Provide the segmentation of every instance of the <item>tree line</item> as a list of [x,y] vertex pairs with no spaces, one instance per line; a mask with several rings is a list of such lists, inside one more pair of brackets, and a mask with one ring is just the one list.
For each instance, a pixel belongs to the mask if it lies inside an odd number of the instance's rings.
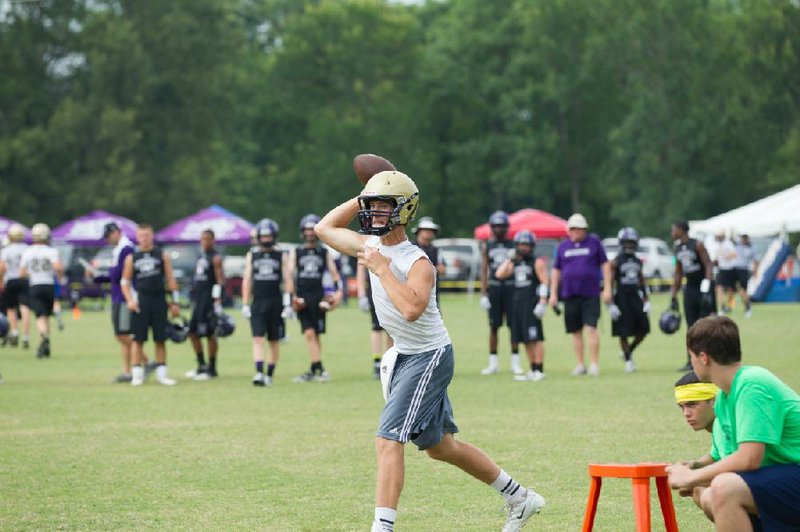
[[435,216],[446,235],[467,235],[495,209],[541,208],[565,217],[581,210],[603,236],[631,224],[647,235],[666,236],[671,220],[704,218],[800,182],[800,4],[795,0],[449,0],[410,5],[376,0],[11,0],[0,4],[0,214],[29,224],[39,221],[55,224],[99,207],[160,227],[215,202],[250,219],[275,218],[293,238],[297,220],[308,211],[321,214],[359,191],[350,164],[355,153],[381,153],[416,180],[422,191],[421,214]]

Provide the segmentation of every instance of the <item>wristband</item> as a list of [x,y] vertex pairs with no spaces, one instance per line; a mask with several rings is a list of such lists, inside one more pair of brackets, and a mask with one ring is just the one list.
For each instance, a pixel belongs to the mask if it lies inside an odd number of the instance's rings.
[[544,284],[540,284],[537,290],[537,294],[540,298],[544,298],[548,297],[549,293],[549,288],[548,286]]
[[180,294],[178,290],[173,290],[172,293],[172,303],[174,304],[178,304],[180,299]]
[[710,289],[710,287],[711,283],[709,279],[706,278],[701,281],[700,286],[700,292],[703,293],[707,293]]
[[130,281],[128,279],[124,278],[123,277],[120,281],[120,285],[122,286],[126,286],[130,285]]
[[217,299],[221,298],[222,293],[222,289],[221,285],[215,283],[212,287],[211,294],[213,299]]

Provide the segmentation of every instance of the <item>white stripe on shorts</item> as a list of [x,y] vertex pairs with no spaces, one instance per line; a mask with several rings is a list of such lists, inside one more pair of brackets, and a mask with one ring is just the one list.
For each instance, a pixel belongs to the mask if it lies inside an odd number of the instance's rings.
[[428,384],[432,376],[433,371],[438,364],[445,349],[444,347],[438,349],[429,362],[424,371],[418,383],[416,388],[402,427],[400,433],[400,441],[408,441],[409,434],[413,423],[415,419]]

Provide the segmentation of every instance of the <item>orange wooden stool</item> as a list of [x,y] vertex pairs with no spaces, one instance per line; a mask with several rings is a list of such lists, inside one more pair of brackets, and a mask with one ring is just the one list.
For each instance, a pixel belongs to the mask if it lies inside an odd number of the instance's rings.
[[641,464],[589,464],[589,473],[591,480],[590,490],[582,530],[584,532],[592,532],[603,478],[632,478],[632,483],[636,528],[636,532],[649,532],[651,528],[650,501],[650,478],[655,478],[661,508],[667,532],[678,532],[678,528],[665,468],[670,464],[664,463],[643,463]]

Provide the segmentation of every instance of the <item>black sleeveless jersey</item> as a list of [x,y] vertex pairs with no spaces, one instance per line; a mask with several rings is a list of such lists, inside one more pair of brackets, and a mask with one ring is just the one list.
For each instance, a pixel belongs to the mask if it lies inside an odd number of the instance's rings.
[[640,276],[643,266],[642,261],[633,253],[622,252],[616,256],[614,260],[615,266],[615,279],[617,290],[625,292],[638,292],[640,285]]
[[533,301],[536,297],[538,286],[541,284],[535,270],[536,257],[532,255],[528,257],[518,257],[514,264],[513,274],[509,279],[513,282],[514,290],[514,300],[526,300]]
[[283,253],[275,249],[268,251],[257,248],[251,252],[251,260],[253,287],[253,296],[255,299],[272,298],[276,298],[280,297],[281,293],[280,285],[283,277],[282,264]]
[[676,260],[681,263],[683,272],[687,280],[687,286],[699,286],[701,282],[705,277],[705,270],[697,251],[697,240],[689,238],[687,242],[676,240],[674,244],[674,251],[676,256]]
[[165,279],[163,259],[163,250],[159,247],[154,247],[147,251],[142,251],[140,248],[136,247],[132,255],[133,265],[133,274],[134,284],[138,293],[154,294],[156,295],[165,293]]
[[427,256],[435,268],[439,263],[439,249],[433,245],[424,246],[418,242],[415,242],[415,245],[419,247]]
[[327,250],[321,246],[317,246],[309,248],[302,246],[298,246],[296,253],[296,261],[297,293],[323,293],[323,275],[327,268]]
[[213,285],[218,284],[220,280],[216,278],[216,273],[213,262],[215,257],[219,255],[217,251],[213,249],[204,253],[197,259],[195,270],[193,277],[193,283],[192,296],[199,297],[210,298]]
[[495,273],[499,266],[508,259],[509,250],[515,249],[513,241],[509,240],[498,241],[494,240],[489,240],[486,245],[486,250],[488,257],[488,277],[489,285],[498,286],[502,285],[512,287],[515,283],[514,278],[512,277],[503,281],[497,279]]

